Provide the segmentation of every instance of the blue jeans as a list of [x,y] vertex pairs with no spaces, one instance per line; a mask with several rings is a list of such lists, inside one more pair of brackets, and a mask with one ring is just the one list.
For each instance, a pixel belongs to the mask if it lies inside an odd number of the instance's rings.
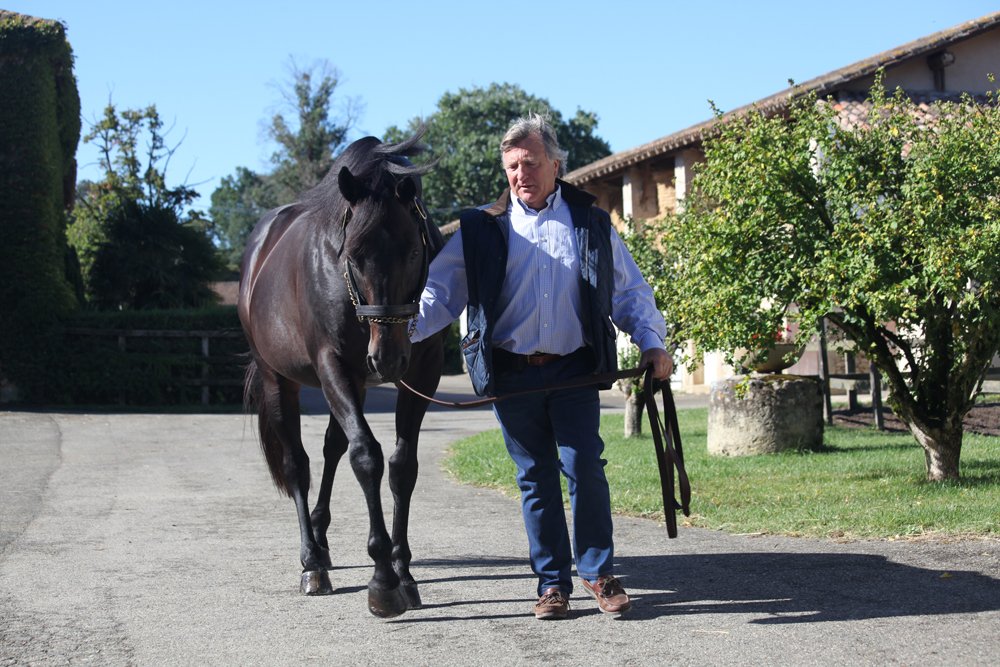
[[[604,444],[599,434],[600,415],[599,390],[594,386],[529,394],[494,403],[494,412],[500,424],[507,449],[517,468],[517,481],[521,491],[522,511],[529,544],[531,568],[538,578],[538,594],[550,587],[558,587],[569,596],[573,589],[571,574],[574,552],[578,575],[593,582],[599,575],[612,574],[613,534],[609,487],[605,474]],[[541,367],[527,367],[522,370],[496,373],[497,395],[556,384],[586,374],[593,367],[588,355],[579,352]],[[560,473],[566,476],[574,527],[571,549],[560,483]]]

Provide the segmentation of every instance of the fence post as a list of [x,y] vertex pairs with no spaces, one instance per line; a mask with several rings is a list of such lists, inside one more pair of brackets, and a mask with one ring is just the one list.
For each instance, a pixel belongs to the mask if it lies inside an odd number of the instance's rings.
[[201,373],[202,382],[201,391],[201,403],[206,406],[209,404],[210,396],[210,388],[208,383],[210,376],[210,369],[208,361],[209,357],[209,337],[206,335],[201,337],[201,349],[204,360]]
[[825,317],[821,317],[819,321],[819,374],[821,382],[824,402],[823,404],[824,416],[827,424],[832,425],[833,423],[832,406],[828,362],[827,356],[826,325]]
[[[124,354],[126,351],[126,332],[120,332],[117,337],[117,343],[119,352]],[[120,388],[118,395],[118,401],[119,405],[125,405],[126,401],[124,389]]]
[[884,430],[884,420],[882,411],[881,390],[881,380],[880,373],[873,363],[870,363],[871,400],[874,417],[875,426],[880,431]]
[[[855,358],[852,351],[845,352],[844,358],[845,364],[845,374],[854,374],[856,369]],[[858,407],[857,393],[856,389],[852,388],[847,391],[848,403],[848,407],[851,412],[856,411]]]

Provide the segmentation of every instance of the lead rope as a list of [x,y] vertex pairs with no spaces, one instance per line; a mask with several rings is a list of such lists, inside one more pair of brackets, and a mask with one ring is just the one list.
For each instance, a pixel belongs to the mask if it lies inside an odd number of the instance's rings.
[[[645,373],[644,384],[645,405],[654,443],[660,477],[661,490],[668,537],[677,538],[677,526],[676,511],[681,510],[686,517],[690,515],[690,501],[691,491],[683,460],[683,452],[676,410],[671,390],[668,382],[656,382],[650,369]],[[660,419],[655,398],[655,385],[660,384],[662,401],[667,421],[666,429]],[[681,499],[679,503],[675,496],[674,470],[679,483]]]
[[[396,381],[396,386],[436,405],[458,409],[469,409],[497,403],[511,397],[540,392],[609,383],[622,379],[636,377],[644,372],[644,403],[654,443],[666,525],[669,539],[678,537],[676,513],[679,509],[686,516],[690,516],[691,488],[685,468],[676,408],[668,382],[659,382],[653,378],[652,367],[619,370],[611,373],[584,376],[553,386],[462,402],[439,400],[415,390],[402,380]],[[667,422],[667,429],[660,419],[655,388],[659,385],[664,412]],[[675,498],[675,472],[679,483],[680,501]]]

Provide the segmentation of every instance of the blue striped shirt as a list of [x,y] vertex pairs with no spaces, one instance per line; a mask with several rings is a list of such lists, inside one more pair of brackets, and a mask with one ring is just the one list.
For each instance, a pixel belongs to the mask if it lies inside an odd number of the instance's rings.
[[[514,196],[509,209],[507,276],[500,293],[501,308],[493,333],[493,346],[520,354],[543,353],[567,354],[585,345],[579,278],[579,259],[570,211],[558,187],[542,210],[536,212]],[[628,334],[641,351],[657,347],[663,349],[666,327],[662,315],[656,307],[652,292],[616,231],[611,228],[614,266],[614,287],[612,301],[612,320],[617,327]],[[460,229],[451,238],[431,264],[427,284],[421,296],[419,317],[412,340],[417,343],[447,326],[466,308],[468,298],[464,255]]]

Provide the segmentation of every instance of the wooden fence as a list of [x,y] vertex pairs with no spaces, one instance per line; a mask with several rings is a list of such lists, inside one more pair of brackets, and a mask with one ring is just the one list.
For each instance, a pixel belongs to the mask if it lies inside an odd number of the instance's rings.
[[244,339],[243,331],[232,329],[210,330],[112,329],[76,327],[65,330],[67,334],[85,336],[95,336],[117,339],[117,347],[123,353],[127,354],[131,353],[129,339],[200,339],[200,376],[196,378],[179,378],[173,381],[180,385],[200,387],[200,404],[210,405],[213,387],[238,387],[243,385],[242,373],[239,378],[231,377],[221,377],[217,372],[221,366],[244,366],[247,360],[232,354],[213,355],[212,341]]
[[[831,389],[838,389],[846,392],[849,410],[858,409],[858,394],[870,394],[875,426],[880,430],[884,429],[883,407],[882,398],[883,385],[880,372],[874,365],[869,364],[869,371],[865,373],[855,373],[855,355],[849,352],[844,355],[845,368],[843,373],[831,373],[826,340],[825,320],[821,325],[819,340],[819,376],[823,386],[824,404],[824,416],[828,424],[833,424],[833,416],[831,394]],[[993,367],[988,370],[980,392],[985,393],[1000,393],[1000,367]]]

